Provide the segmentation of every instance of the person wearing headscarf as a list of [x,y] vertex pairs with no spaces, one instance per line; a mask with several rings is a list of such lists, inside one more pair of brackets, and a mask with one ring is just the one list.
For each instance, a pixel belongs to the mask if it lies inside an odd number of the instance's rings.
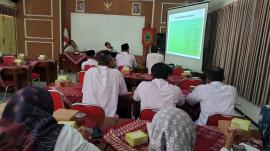
[[[263,106],[261,109],[260,114],[260,118],[258,123],[259,131],[261,135],[263,144],[263,148],[262,151],[270,151],[270,107],[269,105],[267,106]],[[222,148],[221,151],[228,151],[232,148],[234,140],[236,136],[240,136],[242,135],[241,130],[233,129],[229,130],[230,133],[226,143],[225,145],[226,146]],[[241,143],[240,145],[242,145],[245,147],[246,151],[259,151],[259,150],[255,148],[245,144]]]
[[11,151],[54,151],[63,150],[67,151],[80,150],[89,150],[95,151],[99,150],[93,145],[89,143],[82,136],[78,131],[66,125],[59,125],[53,116],[53,101],[51,97],[49,92],[45,90],[40,88],[31,87],[27,87],[20,90],[13,95],[8,102],[5,108],[0,121],[0,150]]
[[149,136],[150,138],[150,143],[149,150],[152,151],[166,151],[164,150],[171,151],[193,151],[194,146],[196,138],[195,125],[192,120],[187,113],[179,109],[175,108],[169,108],[165,109],[165,108],[161,110],[155,115],[151,124],[151,132]]

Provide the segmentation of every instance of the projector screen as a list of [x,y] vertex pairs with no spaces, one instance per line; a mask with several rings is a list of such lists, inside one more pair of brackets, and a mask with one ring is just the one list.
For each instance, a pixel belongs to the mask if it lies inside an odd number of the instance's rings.
[[168,10],[167,28],[166,43],[166,52],[165,59],[166,63],[172,63],[177,64],[189,69],[197,71],[201,71],[202,67],[203,53],[203,49],[205,29],[208,9],[208,2],[202,3],[175,8]]
[[134,55],[143,55],[142,35],[142,31],[145,25],[145,16],[132,16],[112,15],[98,14],[76,13],[71,13],[71,38],[75,41],[78,46],[79,50],[89,49],[93,49],[97,51],[106,49],[105,44],[108,40],[116,51],[121,52],[121,45],[124,43],[128,43],[130,48],[130,53]]

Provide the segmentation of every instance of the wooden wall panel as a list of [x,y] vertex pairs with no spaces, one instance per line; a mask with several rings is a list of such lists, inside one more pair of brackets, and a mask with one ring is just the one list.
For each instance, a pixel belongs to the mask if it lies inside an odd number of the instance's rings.
[[56,1],[54,0],[24,0],[24,14],[27,16],[37,16],[52,17],[53,15],[53,1]]
[[53,49],[54,51],[53,46],[53,42],[47,42],[31,41],[26,41],[25,43],[27,52],[26,52],[28,57],[31,58],[36,58],[40,55],[45,55],[49,58],[53,58]]
[[[17,18],[17,28],[18,50],[19,53],[27,53],[31,59],[37,59],[37,54],[48,54],[48,59],[58,59],[58,55],[61,49],[61,43],[62,45],[61,37],[62,39],[61,22],[62,14],[60,9],[62,8],[61,4],[62,0],[19,0],[16,6],[18,8],[19,14]],[[29,41],[35,41],[31,43],[29,45]],[[40,49],[36,49],[39,45]]]
[[[53,39],[53,21],[50,19],[33,19],[27,18],[26,20],[25,18],[25,23],[24,25],[26,30],[25,33],[26,34],[25,37],[28,38],[46,39]],[[37,27],[39,28],[36,28]]]

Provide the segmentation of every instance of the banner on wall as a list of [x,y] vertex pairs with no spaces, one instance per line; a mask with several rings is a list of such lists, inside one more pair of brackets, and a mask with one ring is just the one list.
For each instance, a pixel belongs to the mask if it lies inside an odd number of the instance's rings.
[[147,48],[151,47],[151,46],[154,42],[155,30],[154,28],[143,28],[142,41],[144,47]]

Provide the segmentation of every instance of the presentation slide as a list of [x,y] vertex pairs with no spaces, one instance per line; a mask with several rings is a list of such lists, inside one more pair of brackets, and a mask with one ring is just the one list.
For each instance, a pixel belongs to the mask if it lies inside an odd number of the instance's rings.
[[206,22],[208,3],[202,3],[195,5],[189,5],[185,7],[176,8],[168,11],[167,37],[166,38],[166,56],[165,58],[167,63],[173,63],[181,65],[186,68],[192,69],[193,70],[200,71],[202,66],[203,47],[204,39],[204,34]]

